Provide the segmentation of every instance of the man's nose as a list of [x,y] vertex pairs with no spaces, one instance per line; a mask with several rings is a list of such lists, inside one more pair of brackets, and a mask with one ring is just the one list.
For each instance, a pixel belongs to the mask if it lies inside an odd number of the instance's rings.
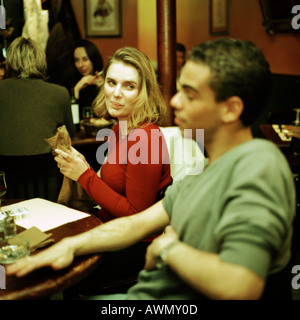
[[172,108],[176,109],[180,109],[181,107],[180,96],[180,92],[177,92],[171,99],[170,104]]

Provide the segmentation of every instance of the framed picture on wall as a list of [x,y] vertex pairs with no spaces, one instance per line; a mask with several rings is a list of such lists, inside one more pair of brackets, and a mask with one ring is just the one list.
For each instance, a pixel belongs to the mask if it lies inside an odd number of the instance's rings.
[[210,33],[213,35],[218,35],[229,34],[230,11],[230,0],[210,0]]
[[122,15],[121,0],[85,0],[85,33],[86,37],[121,37],[122,33]]
[[293,29],[292,24],[292,20],[294,15],[292,12],[292,8],[297,5],[300,5],[300,0],[270,1],[272,0],[260,0],[260,4],[263,16],[263,25],[265,29],[268,34],[273,35],[280,32],[294,32],[298,30]]

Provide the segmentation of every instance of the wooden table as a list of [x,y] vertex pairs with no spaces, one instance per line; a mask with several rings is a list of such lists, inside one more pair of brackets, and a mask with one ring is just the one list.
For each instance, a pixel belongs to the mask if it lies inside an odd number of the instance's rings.
[[293,152],[291,141],[285,141],[281,140],[277,133],[274,130],[271,124],[265,124],[263,125],[258,126],[265,137],[265,138],[271,141],[277,145],[281,150],[285,156],[290,165],[292,171],[295,173],[299,174],[300,172],[300,162],[299,155],[295,155]]
[[99,145],[100,145],[104,142],[102,141],[98,141],[96,140],[96,136],[87,136],[83,128],[78,133],[77,131],[75,135],[72,139],[72,145],[75,147],[87,145],[94,145],[96,148],[98,144]]
[[[24,277],[19,278],[15,276],[6,276],[6,290],[0,290],[0,300],[16,300],[39,299],[43,299],[52,295],[69,287],[80,280],[86,275],[100,265],[102,258],[102,254],[98,253],[75,258],[71,266],[68,267],[59,271],[55,271],[47,267],[36,270]],[[76,235],[85,231],[87,231],[101,224],[101,221],[92,215],[86,218],[69,223],[48,231],[45,233],[52,233],[52,237],[57,242],[66,237]],[[3,200],[3,206],[15,203],[22,200]]]
[[278,147],[282,149],[282,151],[289,151],[289,150],[291,147],[291,142],[289,141],[285,141],[281,140],[277,133],[276,133],[271,124],[263,124],[265,125],[260,125],[259,127],[264,136],[269,140],[273,141]]

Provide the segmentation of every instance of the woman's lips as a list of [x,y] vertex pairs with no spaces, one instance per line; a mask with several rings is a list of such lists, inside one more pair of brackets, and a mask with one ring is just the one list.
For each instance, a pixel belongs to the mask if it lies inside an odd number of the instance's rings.
[[118,109],[122,108],[122,105],[118,103],[114,102],[111,101],[111,106],[116,109]]

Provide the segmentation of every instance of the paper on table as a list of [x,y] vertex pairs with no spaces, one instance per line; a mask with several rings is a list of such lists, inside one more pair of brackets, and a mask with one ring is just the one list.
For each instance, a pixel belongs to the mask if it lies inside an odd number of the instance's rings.
[[17,225],[21,226],[27,229],[34,226],[38,228],[42,231],[46,231],[67,223],[88,217],[88,214],[77,210],[66,207],[66,206],[43,199],[37,198],[27,200],[11,205],[2,207],[2,210],[9,210],[14,209],[20,207],[26,207],[29,211],[29,217],[16,221]]

